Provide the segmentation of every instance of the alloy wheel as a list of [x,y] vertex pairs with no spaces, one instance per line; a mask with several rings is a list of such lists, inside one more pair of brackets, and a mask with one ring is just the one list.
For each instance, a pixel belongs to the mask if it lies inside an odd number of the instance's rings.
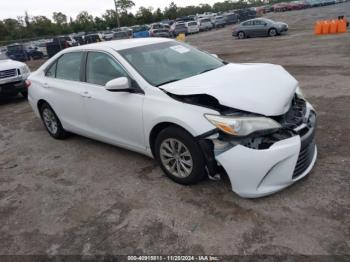
[[50,109],[46,108],[45,107],[42,114],[45,125],[51,134],[56,134],[58,130],[58,123],[56,118],[54,114]]
[[176,139],[172,138],[168,138],[161,143],[160,150],[160,158],[162,163],[167,170],[173,175],[180,178],[184,178],[190,176],[193,168],[193,163],[192,156],[190,152],[186,146],[180,141]]

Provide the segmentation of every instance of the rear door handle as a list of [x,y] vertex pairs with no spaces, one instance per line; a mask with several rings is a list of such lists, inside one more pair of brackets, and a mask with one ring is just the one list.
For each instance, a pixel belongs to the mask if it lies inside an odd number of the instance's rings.
[[82,93],[82,97],[89,98],[91,98],[91,96],[89,92],[87,91],[85,91]]

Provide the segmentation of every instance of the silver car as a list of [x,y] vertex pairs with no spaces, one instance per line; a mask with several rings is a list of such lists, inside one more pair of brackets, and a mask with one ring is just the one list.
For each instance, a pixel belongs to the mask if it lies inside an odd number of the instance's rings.
[[288,26],[286,23],[280,22],[276,22],[272,20],[264,18],[256,18],[258,19],[253,19],[245,21],[236,26],[233,27],[233,30],[232,35],[237,37],[241,39],[248,37],[267,36],[271,36],[271,37],[279,35],[284,32],[288,31]]

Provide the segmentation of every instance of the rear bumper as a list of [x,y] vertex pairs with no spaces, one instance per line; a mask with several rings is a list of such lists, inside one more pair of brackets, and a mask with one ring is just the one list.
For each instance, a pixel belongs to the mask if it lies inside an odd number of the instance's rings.
[[20,92],[28,91],[27,90],[25,80],[21,80],[15,82],[3,84],[0,85],[0,96],[12,96],[16,95]]

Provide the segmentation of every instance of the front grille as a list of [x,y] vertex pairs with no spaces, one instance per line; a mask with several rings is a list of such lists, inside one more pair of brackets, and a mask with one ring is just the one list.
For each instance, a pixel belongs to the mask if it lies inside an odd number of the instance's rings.
[[315,152],[315,140],[316,120],[316,116],[315,114],[312,110],[309,115],[309,117],[306,123],[306,127],[299,131],[299,134],[301,138],[301,147],[299,155],[295,169],[292,178],[295,179],[302,175],[305,171],[310,165],[313,159]]
[[315,112],[311,111],[307,115],[307,106],[305,100],[295,95],[293,99],[289,110],[285,114],[280,116],[274,117],[275,120],[279,122],[284,129],[291,130],[295,133],[299,135],[301,139],[301,147],[297,162],[292,178],[295,179],[302,175],[310,165],[313,159],[315,151],[315,140],[316,118]]
[[8,69],[10,70],[6,70],[0,71],[0,79],[2,79],[12,77],[17,76],[17,70],[15,69]]
[[312,142],[305,146],[305,148],[301,149],[298,159],[292,178],[295,179],[302,175],[305,170],[309,167],[313,159],[313,158],[315,151],[315,140],[312,141]]

